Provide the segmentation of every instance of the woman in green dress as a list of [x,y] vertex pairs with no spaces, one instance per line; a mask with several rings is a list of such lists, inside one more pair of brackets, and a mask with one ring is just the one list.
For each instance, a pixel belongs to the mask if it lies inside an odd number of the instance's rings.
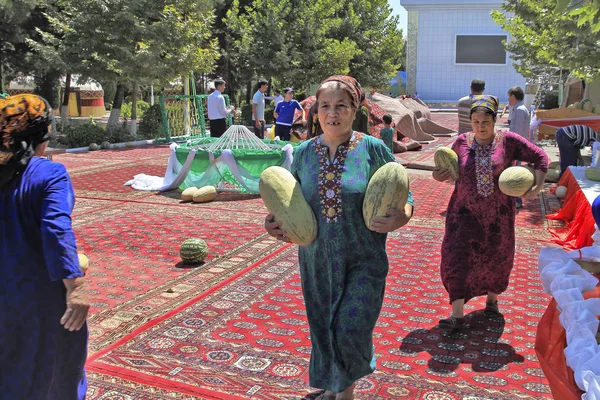
[[[388,216],[373,219],[370,229],[366,227],[362,213],[362,204],[369,180],[378,168],[396,159],[381,140],[352,130],[352,123],[363,92],[357,81],[350,77],[337,75],[323,81],[317,91],[317,122],[324,133],[303,143],[295,150],[292,171],[302,188],[303,194],[315,213],[318,223],[318,237],[313,243],[299,248],[299,264],[312,346],[309,374],[310,385],[321,390],[305,397],[310,399],[345,400],[354,398],[353,391],[357,380],[373,372],[375,367],[373,340],[373,331],[382,306],[388,267],[386,248],[386,234],[405,225],[413,214],[412,195],[404,210],[388,210]],[[273,215],[267,215],[265,229],[278,240],[289,241]]]

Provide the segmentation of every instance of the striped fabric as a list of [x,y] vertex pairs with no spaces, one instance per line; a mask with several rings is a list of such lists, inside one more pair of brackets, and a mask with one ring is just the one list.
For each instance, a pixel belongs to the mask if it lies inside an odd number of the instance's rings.
[[472,130],[470,118],[471,102],[471,96],[469,95],[461,98],[458,102],[457,108],[458,110],[458,118],[459,122],[458,133],[460,134],[468,132]]
[[592,142],[599,141],[598,137],[598,133],[591,128],[587,126],[583,125],[570,125],[562,128],[565,133],[570,139],[574,140],[574,145],[580,147],[584,147],[588,146]]

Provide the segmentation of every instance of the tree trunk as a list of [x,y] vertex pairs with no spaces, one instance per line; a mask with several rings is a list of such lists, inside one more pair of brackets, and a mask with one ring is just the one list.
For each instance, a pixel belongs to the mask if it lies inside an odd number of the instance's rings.
[[117,85],[117,90],[116,90],[112,108],[107,126],[107,132],[111,133],[113,129],[115,129],[118,125],[119,120],[121,112],[121,107],[123,102],[124,96],[124,85],[119,82]]
[[44,98],[48,101],[52,108],[56,109],[58,104],[58,98],[56,88],[56,83],[61,74],[57,71],[50,71],[50,72],[35,78],[36,88],[35,92],[39,95]]
[[132,106],[131,117],[131,125],[130,132],[132,136],[132,138],[135,138],[137,129],[137,98],[138,86],[137,81],[134,81],[133,84],[131,99],[132,99],[131,108]]
[[247,82],[246,93],[246,102],[247,104],[251,104],[251,99],[253,94],[252,91],[252,82],[250,81]]
[[71,79],[71,73],[67,73],[65,80],[65,89],[63,95],[62,103],[60,111],[60,116],[61,124],[64,126],[68,124],[68,109],[70,93]]
[[3,51],[1,51],[3,49],[0,49],[0,93],[7,93],[5,90],[5,86],[4,81],[5,77],[4,76],[4,69],[3,60],[2,55],[3,57]]

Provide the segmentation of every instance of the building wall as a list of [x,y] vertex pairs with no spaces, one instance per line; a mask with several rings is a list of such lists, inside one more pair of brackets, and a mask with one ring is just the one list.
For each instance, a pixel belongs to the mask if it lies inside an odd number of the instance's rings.
[[[494,6],[490,5],[470,5],[434,4],[422,6],[405,4],[405,0],[400,2],[408,9],[407,89],[409,95],[417,91],[420,97],[426,101],[454,102],[468,93],[471,80],[477,78],[484,79],[486,83],[486,93],[498,96],[501,102],[507,102],[507,90],[512,86],[519,85],[525,89],[525,79],[515,71],[512,65],[513,60],[509,57],[506,65],[455,65],[456,34],[506,34],[491,18],[490,13]],[[416,45],[412,42],[416,37]]]

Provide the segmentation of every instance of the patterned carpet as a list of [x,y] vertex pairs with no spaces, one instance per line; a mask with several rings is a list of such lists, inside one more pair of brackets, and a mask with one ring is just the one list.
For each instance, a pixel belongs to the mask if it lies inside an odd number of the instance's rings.
[[[307,392],[307,369],[310,345],[299,281],[296,248],[274,240],[262,230],[266,211],[259,196],[224,193],[214,202],[203,204],[181,203],[178,191],[163,193],[136,191],[122,184],[137,173],[163,175],[169,153],[167,145],[143,148],[55,156],[55,161],[65,163],[73,179],[77,197],[73,221],[80,249],[90,257],[89,284],[93,303],[90,320],[90,357],[87,364],[89,383],[88,399],[298,399]],[[416,202],[416,213],[409,226],[389,235],[390,272],[384,307],[375,333],[378,372],[358,382],[357,399],[416,399],[439,400],[511,399],[551,399],[534,352],[535,328],[548,300],[541,290],[535,266],[538,250],[550,242],[544,214],[559,206],[555,197],[543,195],[538,201],[527,201],[517,216],[517,255],[509,292],[500,300],[505,320],[488,320],[481,315],[482,299],[467,306],[471,329],[461,334],[446,335],[435,328],[438,319],[448,316],[449,307],[439,276],[439,250],[443,234],[445,207],[453,188],[422,175],[411,175],[411,186]],[[207,262],[192,269],[179,263],[178,245],[188,237],[202,237],[211,249]]]

